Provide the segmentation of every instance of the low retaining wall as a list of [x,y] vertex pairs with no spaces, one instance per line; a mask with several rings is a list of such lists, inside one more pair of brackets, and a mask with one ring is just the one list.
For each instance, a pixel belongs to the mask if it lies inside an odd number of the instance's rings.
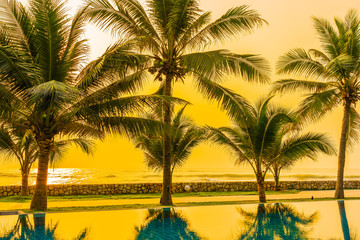
[[[81,185],[48,185],[47,190],[49,195],[53,196],[58,195],[98,195],[121,194],[153,193],[160,193],[162,184],[160,183],[136,183],[132,184],[103,184]],[[238,181],[236,182],[199,182],[177,183],[173,183],[173,192],[185,192],[185,186],[190,185],[190,192],[205,192],[218,191],[222,192],[231,191],[257,191],[257,184],[253,181]],[[280,184],[282,190],[326,190],[335,189],[336,181],[282,181]],[[19,195],[21,188],[20,186],[0,186],[0,197]],[[347,189],[360,189],[360,181],[345,181],[343,186]],[[265,186],[267,190],[275,190],[274,181],[266,181]],[[32,194],[35,186],[30,186],[28,191]]]

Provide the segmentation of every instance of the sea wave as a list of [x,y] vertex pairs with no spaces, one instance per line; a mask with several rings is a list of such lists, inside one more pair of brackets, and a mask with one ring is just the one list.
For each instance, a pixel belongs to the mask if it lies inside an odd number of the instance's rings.
[[[49,169],[48,184],[105,184],[128,183],[153,182],[161,182],[162,178],[161,173],[155,173],[149,170],[137,169],[124,169],[119,170],[113,169],[97,169],[75,168],[55,168],[53,169]],[[186,169],[174,173],[173,182],[190,182],[207,181],[211,182],[216,181],[246,181],[255,180],[255,176],[248,170],[224,169]],[[303,169],[298,172],[291,172],[283,173],[281,177],[282,180],[336,180],[336,169],[329,170],[319,169]],[[5,169],[0,172],[0,185],[21,185],[21,178],[19,170],[15,169]],[[347,170],[346,179],[359,179],[360,181],[359,169],[350,169],[352,170]],[[36,169],[33,169],[30,174],[29,183],[31,185],[35,184],[36,178]],[[271,174],[267,174],[267,180],[272,180]]]

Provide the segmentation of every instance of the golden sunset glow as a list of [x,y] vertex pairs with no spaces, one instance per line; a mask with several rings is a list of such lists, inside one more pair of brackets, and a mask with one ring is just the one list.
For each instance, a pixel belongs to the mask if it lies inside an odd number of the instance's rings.
[[[211,48],[225,48],[237,53],[255,53],[260,54],[269,60],[273,69],[279,56],[290,49],[299,47],[307,49],[320,47],[310,16],[322,17],[331,20],[334,16],[343,17],[350,8],[359,8],[358,0],[329,1],[325,0],[309,1],[299,1],[277,0],[273,1],[261,0],[201,0],[201,9],[212,11],[214,18],[221,16],[228,9],[235,6],[246,4],[255,9],[268,21],[269,25],[255,30],[253,34],[239,37]],[[98,141],[96,153],[92,156],[88,156],[74,148],[69,151],[61,162],[55,166],[59,167],[126,169],[132,168],[145,169],[142,152],[134,147],[130,141],[120,136],[109,136],[102,142]],[[193,104],[186,109],[186,115],[191,116],[199,125],[208,125],[216,127],[229,125],[230,123],[225,113],[219,110],[216,103],[209,102],[198,93],[195,88],[187,78],[185,84],[177,83],[174,89],[174,96],[185,99]],[[234,162],[230,154],[225,150],[217,146],[206,143],[196,147],[183,169],[212,168],[232,168]],[[236,76],[229,76],[223,85],[254,101],[267,94],[270,85],[251,84],[246,83]],[[309,129],[328,133],[332,140],[337,146],[339,141],[342,109],[338,109],[329,114],[321,121],[313,125]],[[100,55],[112,41],[110,35],[101,32],[90,24],[87,28],[87,37],[91,45],[92,52],[89,61]],[[307,160],[300,162],[297,166],[301,168],[330,168],[335,170],[337,166],[336,157],[329,157],[319,156],[318,162]],[[300,95],[292,94],[291,96],[277,97],[276,101],[280,104],[295,108],[300,100]],[[360,151],[356,150],[347,156],[346,169],[358,168]],[[158,84],[150,79],[147,86],[141,93],[151,93],[157,88]],[[68,0],[72,13],[81,4],[81,0]],[[17,167],[18,164],[7,161],[1,163],[3,167]],[[282,77],[272,74],[272,81],[280,79]]]

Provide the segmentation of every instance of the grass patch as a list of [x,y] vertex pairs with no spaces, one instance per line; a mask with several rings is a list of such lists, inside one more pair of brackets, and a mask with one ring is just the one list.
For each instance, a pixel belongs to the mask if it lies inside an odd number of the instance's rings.
[[[73,201],[96,200],[100,200],[135,199],[147,199],[160,198],[161,194],[159,193],[151,193],[147,194],[129,194],[107,195],[79,195],[57,196],[48,196],[48,202],[67,201]],[[199,192],[179,193],[175,193],[171,196],[176,197],[202,197],[225,196],[253,195],[259,194],[255,191],[235,191],[233,192]],[[0,202],[17,202],[22,203],[31,201],[31,196],[9,196],[0,198]],[[300,190],[286,190],[284,191],[266,191],[266,195],[289,194],[295,194],[301,192]]]
[[[226,205],[253,204],[258,204],[258,200],[246,200],[244,201],[225,201],[203,202],[195,202],[179,203],[173,206],[162,206],[158,204],[132,204],[116,205],[94,206],[89,206],[67,207],[59,207],[49,208],[47,212],[51,213],[62,212],[72,212],[95,211],[103,211],[120,210],[143,209],[155,208],[174,207],[180,207],[203,206]],[[280,203],[278,202],[284,203],[303,202],[326,201],[339,200],[335,198],[315,198],[314,200],[306,199],[290,199],[272,200],[268,200],[267,203]],[[21,209],[26,213],[36,213],[35,211],[31,211],[28,209]],[[345,198],[345,200],[359,200],[360,197],[354,197],[352,198]]]

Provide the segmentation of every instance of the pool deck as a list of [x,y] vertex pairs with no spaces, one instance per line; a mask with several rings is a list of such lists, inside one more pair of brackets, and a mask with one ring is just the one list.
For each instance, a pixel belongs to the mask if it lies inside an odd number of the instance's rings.
[[[108,200],[104,199],[82,200],[66,200],[48,201],[48,209],[55,208],[78,207],[117,206],[126,205],[128,209],[132,207],[128,205],[140,205],[151,204],[155,205],[159,203],[159,198],[151,198],[147,199],[116,199]],[[229,202],[230,203],[256,202],[258,199],[257,195],[236,195],[234,196],[230,196],[192,197],[173,197],[174,204],[199,203]],[[282,200],[311,200],[312,196],[315,199],[334,198],[334,190],[324,190],[318,191],[302,191],[297,193],[275,194],[267,195],[267,200],[273,200],[271,201]],[[30,205],[30,202],[0,202],[0,210],[5,211],[23,209],[29,209]],[[360,190],[345,190],[345,196],[348,198],[360,198]]]

